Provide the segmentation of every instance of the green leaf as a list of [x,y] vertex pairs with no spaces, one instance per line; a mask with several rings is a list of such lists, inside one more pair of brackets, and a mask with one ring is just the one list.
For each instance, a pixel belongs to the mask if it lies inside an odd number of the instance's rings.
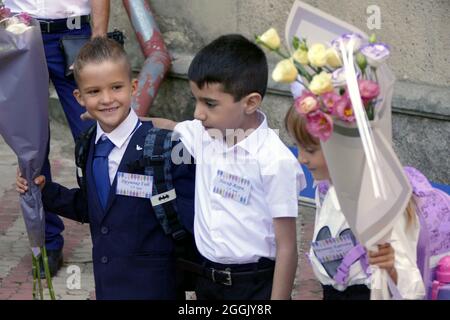
[[300,46],[301,49],[307,51],[309,50],[307,43],[307,39],[306,38],[302,38],[302,40]]
[[292,43],[293,47],[295,50],[299,49],[300,45],[300,39],[296,36],[294,36]]

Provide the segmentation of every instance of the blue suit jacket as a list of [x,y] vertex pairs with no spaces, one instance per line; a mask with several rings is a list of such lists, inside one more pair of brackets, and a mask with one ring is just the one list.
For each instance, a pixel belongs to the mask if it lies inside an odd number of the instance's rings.
[[[95,138],[91,141],[86,170],[87,195],[86,199],[79,188],[70,190],[56,183],[48,183],[43,190],[43,201],[45,209],[55,212],[62,216],[78,221],[89,222],[93,246],[93,265],[97,299],[175,299],[175,274],[174,245],[171,237],[165,234],[156,217],[149,199],[116,195],[117,176],[114,180],[108,199],[106,210],[101,207],[98,198],[92,173],[92,163]],[[186,228],[192,231],[194,208],[194,191],[195,165],[182,164],[173,166],[172,172],[174,185],[177,195],[177,202],[180,218]],[[143,146],[146,135],[152,124],[148,122],[144,122],[133,135],[119,166],[118,172],[128,172],[127,164],[142,157],[143,150],[137,150],[136,145]]]

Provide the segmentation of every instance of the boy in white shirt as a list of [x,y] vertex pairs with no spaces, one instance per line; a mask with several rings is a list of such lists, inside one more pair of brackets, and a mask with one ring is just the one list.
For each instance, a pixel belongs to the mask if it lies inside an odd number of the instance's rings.
[[191,63],[188,74],[191,89],[196,102],[193,121],[185,121],[176,125],[175,131],[197,164],[196,175],[194,232],[197,247],[204,261],[202,266],[190,266],[192,270],[202,275],[198,281],[196,291],[197,299],[290,299],[297,265],[296,218],[298,214],[298,194],[305,185],[304,175],[295,158],[273,130],[268,128],[266,117],[259,109],[267,88],[268,68],[264,52],[252,42],[240,35],[225,35],[215,40],[200,51]]

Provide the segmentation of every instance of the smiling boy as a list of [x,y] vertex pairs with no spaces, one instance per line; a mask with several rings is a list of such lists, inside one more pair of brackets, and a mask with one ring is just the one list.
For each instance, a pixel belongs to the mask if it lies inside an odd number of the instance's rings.
[[[141,190],[129,189],[122,186],[131,186],[137,177],[142,181],[152,181],[156,178],[143,173],[130,172],[129,164],[143,158],[147,134],[153,127],[152,122],[141,122],[131,107],[132,96],[136,93],[137,81],[131,78],[131,69],[124,50],[114,41],[104,38],[95,38],[87,43],[81,50],[75,63],[74,73],[79,88],[73,92],[79,102],[97,122],[94,133],[89,142],[86,169],[86,194],[80,188],[68,189],[53,182],[45,183],[45,176],[40,176],[34,180],[42,189],[44,207],[62,216],[81,222],[89,222],[93,246],[93,264],[97,299],[176,299],[175,243],[170,234],[166,234],[157,218],[148,195],[154,186],[151,182]],[[194,166],[180,164],[171,166],[171,173],[178,206],[178,213],[188,224],[193,218],[193,210]],[[23,193],[27,190],[26,181],[18,176],[17,181],[18,191]]]

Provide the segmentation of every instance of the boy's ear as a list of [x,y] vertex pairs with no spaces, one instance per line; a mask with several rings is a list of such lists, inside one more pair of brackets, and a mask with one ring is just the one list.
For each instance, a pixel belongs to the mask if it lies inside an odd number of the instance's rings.
[[81,96],[81,91],[80,93],[79,89],[75,89],[73,92],[73,94],[79,104],[84,107],[84,102]]
[[260,106],[262,101],[262,96],[258,93],[252,93],[243,98],[245,99],[244,103],[245,109],[246,114],[250,115],[251,114],[257,111],[257,110]]
[[131,92],[133,96],[137,93],[138,85],[138,80],[134,78],[133,78],[131,82]]

